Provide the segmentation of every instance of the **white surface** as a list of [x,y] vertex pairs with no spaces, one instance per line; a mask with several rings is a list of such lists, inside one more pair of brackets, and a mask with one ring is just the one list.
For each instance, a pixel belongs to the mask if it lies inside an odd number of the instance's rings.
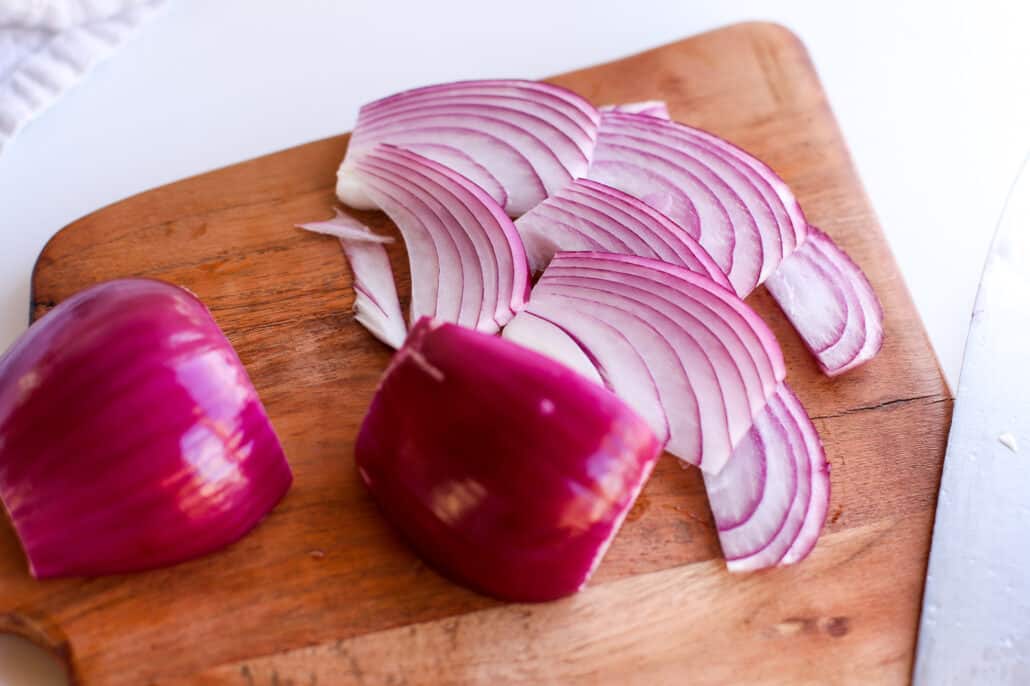
[[127,40],[149,16],[163,4],[164,0],[6,0],[0,6],[0,148],[34,117],[44,111],[96,64]]
[[25,328],[31,266],[49,236],[77,217],[136,192],[189,175],[349,129],[360,103],[401,88],[457,78],[492,76],[540,77],[615,58],[735,21],[772,18],[794,29],[807,44],[871,197],[949,379],[954,386],[981,265],[1008,188],[1030,144],[1030,4],[1024,1],[878,0],[850,4],[798,0],[705,3],[670,0],[652,2],[524,0],[516,2],[408,2],[401,8],[381,0],[318,1],[230,0],[177,0],[125,47],[12,142],[0,157],[0,348],[4,348]]

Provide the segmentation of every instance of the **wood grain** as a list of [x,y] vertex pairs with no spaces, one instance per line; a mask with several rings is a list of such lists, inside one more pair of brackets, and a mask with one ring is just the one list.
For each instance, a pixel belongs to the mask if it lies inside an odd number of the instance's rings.
[[[165,186],[97,211],[65,228],[43,250],[34,272],[32,312],[36,317],[85,286],[115,277],[150,276],[187,286],[203,299],[240,353],[282,439],[297,480],[284,501],[253,533],[224,552],[164,570],[103,579],[32,580],[9,523],[0,526],[0,627],[23,628],[69,654],[78,680],[88,684],[199,683],[281,684],[576,683],[905,683],[909,674],[932,516],[951,409],[950,393],[862,188],[806,52],[794,35],[773,24],[743,24],[553,79],[599,103],[665,97],[675,118],[714,131],[761,156],[793,186],[811,220],[844,246],[867,272],[887,311],[885,349],[872,363],[835,380],[824,378],[764,291],[750,301],[772,326],[785,350],[789,380],[816,421],[832,464],[832,499],[827,532],[810,559],[797,567],[738,577],[725,573],[699,476],[665,457],[586,592],[562,602],[537,606],[506,606],[449,584],[422,564],[383,523],[357,478],[352,461],[353,439],[389,353],[353,321],[349,273],[335,240],[292,229],[294,224],[330,216],[336,167],[346,148],[347,136],[326,139]],[[409,291],[406,257],[400,242],[390,247],[403,296]],[[383,231],[396,231],[383,216],[369,213],[365,218]]]

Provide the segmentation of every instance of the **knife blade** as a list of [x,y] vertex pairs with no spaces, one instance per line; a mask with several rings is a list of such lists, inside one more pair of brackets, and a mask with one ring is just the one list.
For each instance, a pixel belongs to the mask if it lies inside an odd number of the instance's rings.
[[913,678],[914,686],[939,686],[951,684],[1030,684],[1030,162],[1028,158],[1014,184],[987,257],[972,316],[956,398],[939,494],[925,588]]

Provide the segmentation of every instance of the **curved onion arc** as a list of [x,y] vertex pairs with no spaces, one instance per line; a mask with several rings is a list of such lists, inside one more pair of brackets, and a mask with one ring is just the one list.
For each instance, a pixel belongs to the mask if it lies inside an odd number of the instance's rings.
[[767,283],[767,288],[796,329],[826,375],[835,376],[859,365],[875,356],[883,341],[882,309],[867,278],[858,266],[823,232],[811,226],[807,241]]
[[378,144],[386,143],[407,148],[448,165],[460,174],[483,184],[484,188],[512,217],[522,214],[587,170],[596,139],[599,113],[578,95],[553,86],[523,81],[488,81],[445,84],[407,91],[363,106],[345,157],[338,173],[338,195],[344,203],[367,210],[375,206],[354,170],[361,158]]
[[[782,199],[771,186],[768,180],[737,157],[741,150],[730,151],[731,144],[716,145],[711,134],[704,136],[697,130],[684,124],[651,121],[642,117],[609,115],[602,119],[602,132],[617,132],[634,140],[659,141],[705,167],[727,188],[721,189],[731,210],[739,202],[739,209],[751,216],[762,245],[763,258],[762,269],[758,282],[762,282],[775,268],[782,257],[792,252],[797,242],[792,221]],[[738,214],[735,224],[739,231],[740,220],[747,224],[748,220]]]
[[[556,251],[599,250],[656,258],[683,266],[706,275],[728,288],[729,280],[700,243],[670,219],[637,198],[593,180],[578,179],[516,221],[516,225],[531,257],[531,266],[536,271],[542,270]],[[561,230],[554,230],[560,222]]]
[[546,272],[547,278],[540,281],[538,288],[542,294],[553,284],[582,284],[610,292],[622,293],[633,296],[642,303],[684,323],[703,321],[705,328],[714,330],[719,347],[725,347],[730,353],[737,367],[750,371],[745,376],[745,384],[756,411],[763,405],[768,394],[776,388],[781,378],[768,354],[760,337],[752,335],[746,329],[751,325],[732,308],[726,306],[718,299],[707,297],[684,297],[683,289],[652,276],[643,276],[631,271],[621,272],[610,269],[596,269],[588,265],[579,264],[571,267],[559,263]]

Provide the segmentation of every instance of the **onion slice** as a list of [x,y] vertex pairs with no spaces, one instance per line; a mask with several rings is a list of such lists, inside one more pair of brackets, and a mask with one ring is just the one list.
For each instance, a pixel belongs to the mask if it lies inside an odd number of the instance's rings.
[[453,170],[410,151],[381,144],[362,156],[353,169],[365,189],[397,225],[407,245],[412,279],[411,320],[429,316],[490,333],[497,332],[524,304],[529,288],[529,276],[524,249],[512,222],[483,190]]
[[826,234],[814,227],[809,227],[807,240],[798,251],[783,263],[775,275],[766,282],[767,288],[798,332],[825,374],[834,376],[854,368],[875,356],[883,342],[883,315],[882,308],[865,274]]
[[792,564],[804,558],[812,550],[825,521],[829,497],[829,467],[815,429],[792,390],[784,383],[772,398],[724,469],[717,474],[704,474],[705,486],[728,569],[734,572],[752,571],[776,565]]
[[671,117],[666,102],[661,100],[648,100],[643,101],[603,106],[599,108],[600,113],[612,111],[638,114],[650,116],[670,121]]
[[640,200],[621,191],[588,179],[578,179],[518,219],[515,224],[523,240],[532,272],[541,272],[557,251],[596,251],[650,257],[681,266],[704,275],[727,288],[731,288],[728,279],[704,248],[672,220]]
[[[582,252],[556,254],[534,289],[522,319],[535,316],[560,329],[595,363],[605,384],[643,415],[660,438],[668,433],[668,450],[682,460],[716,473],[721,469],[785,374],[782,356],[772,334],[756,314],[729,290],[694,272],[653,259],[621,255]],[[566,343],[547,351],[548,339],[535,339],[518,329],[508,337],[535,346],[565,362],[572,347]]]
[[327,221],[299,224],[297,228],[338,237],[351,269],[355,294],[355,319],[379,340],[396,350],[403,344],[407,331],[395,285],[391,265],[384,244],[392,242],[392,238],[375,234],[366,226],[337,209],[334,218]]
[[159,281],[130,279],[105,282],[66,299],[33,325],[0,360],[0,497],[28,557],[31,573],[37,577],[125,573],[178,563],[225,547],[251,530],[284,495],[293,479],[279,442],[240,360],[204,305],[188,291]]
[[664,213],[699,240],[729,277],[739,295],[745,296],[772,273],[785,254],[789,254],[796,242],[794,222],[801,222],[800,209],[785,185],[768,167],[722,139],[685,125],[645,115],[620,112],[604,112],[602,117],[598,143],[588,177],[632,194]]
[[599,113],[585,99],[567,90],[549,84],[520,80],[483,80],[443,84],[409,90],[362,106],[338,175],[337,195],[344,203],[359,209],[374,209],[380,206],[376,196],[368,191],[365,176],[355,173],[362,159],[379,144],[386,143],[407,149],[444,164],[483,188],[510,216],[518,216],[587,171],[596,142]]
[[601,560],[657,460],[661,446],[644,421],[616,396],[550,359],[499,337],[425,319],[418,321],[382,379],[356,441],[355,454],[358,472],[386,517],[430,564],[447,576],[478,591],[506,600],[542,602],[581,590]]

